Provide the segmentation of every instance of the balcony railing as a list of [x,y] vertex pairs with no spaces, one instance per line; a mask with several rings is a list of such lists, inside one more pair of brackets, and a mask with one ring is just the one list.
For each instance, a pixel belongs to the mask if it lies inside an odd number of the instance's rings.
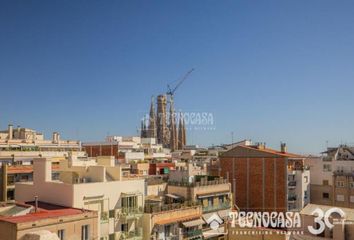
[[134,231],[126,232],[122,232],[120,239],[124,240],[133,239],[142,239],[142,229],[140,228]]
[[297,197],[295,196],[288,196],[288,200],[289,202],[293,202],[297,200]]
[[109,216],[108,212],[101,212],[100,217],[100,219],[101,223],[105,223],[109,221]]
[[348,171],[340,170],[336,170],[332,172],[334,173],[333,174],[336,176],[347,176],[351,177],[349,176],[354,176],[354,171]]
[[213,181],[209,181],[191,182],[193,183],[181,181],[169,181],[168,184],[174,186],[192,187],[210,186],[211,185],[227,184],[228,182],[228,180],[226,179],[224,179],[220,178],[222,179],[211,180]]
[[221,210],[228,209],[231,207],[230,202],[223,202],[225,203],[220,203],[217,205],[206,206],[202,208],[203,212],[206,213],[204,212],[209,212]]
[[196,230],[188,231],[184,232],[184,238],[188,238],[195,237],[202,235],[203,232],[202,229],[194,229]]
[[197,202],[191,202],[187,201],[189,202],[180,203],[168,204],[156,206],[150,206],[146,205],[145,208],[145,213],[155,213],[167,211],[180,209],[192,207],[196,206],[200,206],[201,204]]
[[331,156],[324,156],[322,159],[322,160],[327,162],[332,161],[333,157]]
[[296,181],[289,181],[288,184],[289,187],[296,187]]
[[143,212],[143,208],[141,207],[122,207],[121,212],[121,216],[124,217],[129,218],[133,217],[137,217],[142,216]]

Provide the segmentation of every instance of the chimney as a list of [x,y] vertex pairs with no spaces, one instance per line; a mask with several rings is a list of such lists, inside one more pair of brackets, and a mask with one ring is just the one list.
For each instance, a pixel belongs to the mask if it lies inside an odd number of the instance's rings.
[[281,153],[286,153],[287,152],[287,148],[286,143],[281,143]]
[[60,134],[57,132],[53,132],[52,138],[52,142],[55,143],[59,143],[60,139]]
[[52,179],[52,164],[50,159],[44,158],[37,158],[33,160],[33,180],[34,184],[41,184],[44,182],[50,182]]
[[53,132],[52,137],[52,142],[55,143],[56,143],[57,137],[57,132]]
[[36,196],[34,197],[35,205],[35,213],[39,212],[38,211],[38,196]]
[[12,140],[13,136],[13,126],[14,125],[10,124],[8,126],[8,139],[11,140]]
[[260,142],[258,142],[257,145],[257,149],[264,150],[265,148],[265,144]]

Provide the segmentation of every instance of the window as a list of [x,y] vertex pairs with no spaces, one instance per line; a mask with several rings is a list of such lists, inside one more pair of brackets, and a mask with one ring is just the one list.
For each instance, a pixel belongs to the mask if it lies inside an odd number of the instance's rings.
[[323,184],[324,186],[328,186],[329,185],[329,181],[327,180],[323,180]]
[[324,172],[328,172],[332,171],[332,168],[330,164],[323,164],[323,170]]
[[115,210],[110,210],[109,213],[109,218],[115,218]]
[[89,240],[89,225],[83,225],[81,228],[81,240]]
[[350,202],[353,203],[354,203],[354,196],[350,196]]
[[128,225],[126,222],[125,224],[121,224],[121,231],[124,232],[128,232]]
[[344,166],[337,166],[337,171],[339,172],[343,172],[344,170]]
[[344,181],[338,181],[337,180],[336,185],[338,188],[342,188],[346,186],[345,185]]
[[308,183],[308,176],[304,176],[304,183]]
[[344,195],[337,195],[337,198],[336,196],[337,201],[339,201],[343,202],[344,200]]
[[214,201],[213,197],[209,197],[208,200],[208,206],[213,206],[214,204],[214,203],[213,199]]
[[322,193],[323,199],[329,199],[329,193],[323,193],[323,195]]
[[224,196],[219,196],[219,203],[223,203],[224,201]]
[[350,188],[352,188],[353,190],[354,186],[354,182],[350,182],[349,185],[350,183]]
[[59,230],[58,231],[58,236],[60,240],[64,240],[65,238],[65,230],[63,229]]
[[122,208],[137,208],[138,201],[137,200],[137,196],[129,196],[131,197],[126,197],[122,198]]

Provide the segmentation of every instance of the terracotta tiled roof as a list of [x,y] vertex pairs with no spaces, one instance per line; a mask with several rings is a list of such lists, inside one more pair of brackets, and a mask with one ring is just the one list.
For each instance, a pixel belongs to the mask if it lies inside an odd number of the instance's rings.
[[222,154],[221,156],[227,156],[227,155],[232,153],[235,149],[244,149],[249,150],[256,151],[260,153],[270,154],[275,155],[280,157],[297,158],[302,158],[304,157],[300,155],[287,152],[283,152],[279,151],[269,148],[263,147],[265,148],[260,147],[260,148],[256,146],[252,146],[238,145]]
[[[39,202],[39,207],[37,212],[35,213],[31,213],[21,216],[12,216],[0,217],[0,221],[4,221],[14,223],[20,223],[37,221],[42,219],[53,218],[61,217],[65,216],[76,215],[81,214],[85,212],[90,212],[90,211],[73,208],[64,207],[45,203],[41,202]],[[32,205],[31,203],[28,205]]]
[[[33,171],[33,166],[31,165],[15,165],[13,166],[8,166],[8,173],[12,174],[19,173],[32,173]],[[59,166],[57,165],[52,165],[52,170],[59,170]]]

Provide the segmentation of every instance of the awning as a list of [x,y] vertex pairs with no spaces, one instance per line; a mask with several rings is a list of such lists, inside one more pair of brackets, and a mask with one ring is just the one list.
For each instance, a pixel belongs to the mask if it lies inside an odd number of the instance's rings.
[[138,196],[142,195],[142,193],[138,191],[136,192],[123,192],[121,193],[122,197],[127,197]]
[[172,194],[165,194],[165,196],[175,199],[179,199],[182,197]]
[[209,220],[207,219],[211,219],[209,218],[216,213],[213,212],[211,213],[207,213],[202,215],[202,218],[205,219],[203,220],[207,222]]
[[225,235],[226,233],[224,229],[224,227],[219,227],[219,228],[215,230],[211,229],[213,230],[210,230],[203,232],[203,237],[206,239],[221,235]]
[[200,217],[199,213],[198,215],[192,215],[184,217],[177,217],[173,218],[173,217],[167,219],[163,219],[155,222],[156,225],[160,225],[175,224],[179,222],[189,221],[193,219],[195,219],[199,217]]
[[202,225],[205,223],[202,219],[199,218],[199,219],[194,220],[181,223],[184,225],[182,226],[188,227],[192,227]]
[[84,196],[83,199],[84,200],[101,199],[105,196],[103,195],[98,195],[96,196]]
[[229,195],[229,192],[225,191],[225,192],[212,193],[208,194],[199,194],[197,195],[199,199],[200,198],[214,197],[216,196]]
[[218,214],[220,217],[221,218],[223,219],[228,218],[230,210],[222,210],[217,212],[219,213]]

